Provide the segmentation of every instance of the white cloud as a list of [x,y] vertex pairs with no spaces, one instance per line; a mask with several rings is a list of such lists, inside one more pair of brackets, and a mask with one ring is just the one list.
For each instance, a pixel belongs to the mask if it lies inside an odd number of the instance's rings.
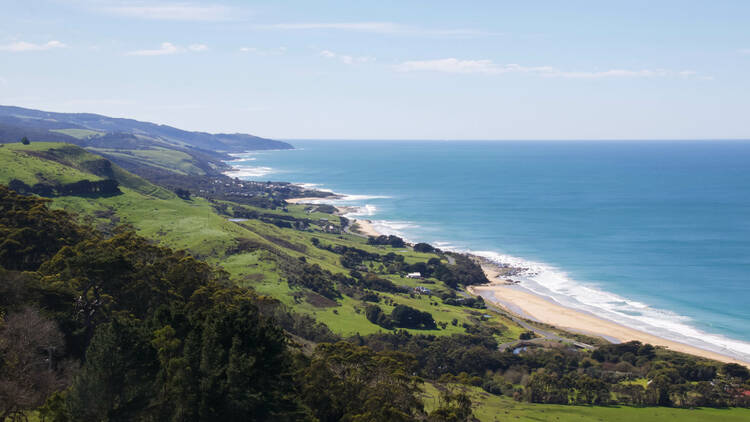
[[42,51],[60,48],[66,48],[67,45],[59,41],[55,40],[51,40],[46,43],[42,44],[38,44],[21,41],[19,41],[4,45],[0,45],[0,51],[20,52]]
[[286,47],[280,47],[268,49],[262,49],[254,47],[241,47],[238,51],[245,53],[252,53],[263,56],[282,55],[286,53],[287,49]]
[[206,22],[231,20],[235,14],[231,8],[221,5],[205,5],[188,2],[180,2],[158,3],[139,1],[126,3],[122,2],[118,4],[101,8],[105,12],[116,15],[141,19],[158,20],[187,21],[202,21]]
[[318,54],[322,57],[330,59],[336,59],[348,65],[371,62],[376,60],[375,58],[366,56],[354,56],[338,54],[333,52],[329,50],[323,50]]
[[174,44],[169,42],[163,42],[158,49],[150,49],[130,51],[125,55],[134,56],[156,56],[171,55],[188,52],[186,51],[195,52],[203,52],[208,50],[208,46],[200,43],[196,44],[192,44],[186,48]]
[[385,34],[416,35],[421,36],[452,36],[463,37],[472,36],[493,35],[493,33],[482,31],[467,29],[432,29],[415,26],[399,24],[391,22],[340,22],[336,23],[324,22],[310,22],[306,23],[284,23],[264,25],[257,25],[256,28],[264,29],[283,30],[336,30],[362,32]]
[[208,51],[208,46],[204,44],[193,44],[188,47],[189,51],[198,52]]
[[748,49],[742,49],[738,50],[738,53],[744,55],[750,55],[750,48],[746,48]]
[[574,79],[625,78],[649,78],[678,76],[684,78],[690,78],[696,76],[697,72],[689,70],[685,70],[677,72],[664,69],[649,69],[637,70],[615,69],[600,71],[563,71],[551,66],[538,66],[530,67],[517,64],[499,64],[489,60],[462,60],[454,58],[418,61],[407,61],[393,67],[400,72],[418,72],[422,71],[461,74],[494,74],[519,73],[533,74],[544,77],[552,77]]
[[126,53],[127,55],[138,56],[155,56],[168,55],[180,53],[182,49],[169,42],[163,42],[159,49],[143,50],[137,50]]

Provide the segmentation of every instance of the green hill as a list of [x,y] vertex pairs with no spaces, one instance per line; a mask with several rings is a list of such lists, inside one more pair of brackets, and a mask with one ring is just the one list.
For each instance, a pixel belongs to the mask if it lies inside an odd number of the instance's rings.
[[[750,416],[746,409],[679,409],[654,405],[681,407],[742,405],[742,388],[748,389],[750,375],[736,367],[634,343],[616,345],[517,319],[468,295],[463,287],[487,281],[470,258],[437,250],[429,253],[417,252],[397,238],[369,239],[346,231],[347,221],[326,207],[284,204],[290,188],[283,184],[245,186],[253,196],[236,201],[201,196],[201,188],[185,192],[164,188],[125,170],[108,160],[74,144],[32,142],[0,145],[0,185],[34,186],[38,184],[53,186],[108,181],[116,182],[117,190],[108,193],[66,194],[64,189],[50,190],[49,207],[74,213],[77,222],[94,228],[104,238],[95,242],[131,242],[121,234],[126,226],[155,244],[184,251],[215,269],[217,280],[226,280],[240,292],[250,292],[257,305],[282,327],[301,354],[298,359],[321,359],[325,365],[358,356],[369,356],[372,371],[387,366],[388,359],[403,359],[422,380],[423,399],[427,412],[462,402],[440,397],[440,391],[464,392],[479,420],[618,420],[667,418],[681,420],[741,420]],[[340,339],[364,348],[351,355],[347,345],[314,349],[316,344]],[[333,376],[296,382],[320,382],[318,389],[333,391]],[[2,250],[17,251],[10,240],[0,243],[0,262],[8,257]],[[181,155],[161,157],[178,166]],[[206,175],[199,186],[219,183]],[[407,278],[406,273],[420,271],[425,278]],[[24,230],[13,232],[0,227],[0,232],[21,236]],[[169,258],[169,262],[180,262],[187,255],[177,252],[180,258]],[[147,288],[161,292],[162,286],[157,283]],[[79,245],[79,254],[94,253]],[[367,355],[369,349],[385,355]],[[138,250],[125,251],[138,258]],[[70,259],[58,253],[56,260]],[[39,247],[45,243],[26,240]],[[581,348],[580,341],[594,346]],[[77,261],[88,272],[87,263]],[[117,312],[134,312],[130,307]],[[532,340],[519,340],[522,334]]]

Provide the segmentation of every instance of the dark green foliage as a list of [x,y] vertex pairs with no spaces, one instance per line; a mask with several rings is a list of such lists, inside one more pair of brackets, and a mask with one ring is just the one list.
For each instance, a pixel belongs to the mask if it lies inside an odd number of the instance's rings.
[[406,245],[403,239],[397,236],[391,235],[381,235],[376,237],[370,236],[367,242],[370,245],[379,245],[390,246],[396,248],[402,248],[406,246]]
[[513,354],[499,351],[497,343],[491,337],[474,335],[453,335],[449,336],[413,335],[403,329],[395,333],[374,334],[362,338],[364,344],[376,350],[384,350],[401,351],[414,354],[418,363],[417,367],[419,375],[429,379],[437,379],[446,374],[458,375],[463,372],[472,375],[482,375],[488,370],[492,371],[507,368],[522,361],[521,357]]
[[[0,202],[5,212],[0,214],[2,228],[30,260],[20,262],[40,272],[22,274],[1,269],[2,311],[20,308],[24,303],[45,308],[58,320],[67,344],[76,346],[71,348],[58,347],[82,365],[68,390],[45,406],[45,416],[54,420],[305,420],[308,411],[301,405],[293,377],[294,363],[284,331],[267,316],[262,315],[257,303],[263,303],[267,312],[285,314],[287,324],[304,334],[330,340],[336,338],[316,324],[303,330],[300,326],[310,323],[262,300],[246,290],[229,287],[223,274],[185,254],[157,246],[129,231],[120,231],[111,238],[104,239],[78,227],[67,213],[47,210],[43,200],[20,196],[0,187]],[[51,240],[39,241],[40,236],[16,236],[15,232],[41,227]],[[5,242],[5,259],[14,250]],[[5,365],[4,356],[0,356],[0,369]],[[11,266],[15,260],[1,264]]]
[[110,196],[122,193],[119,188],[119,184],[116,180],[110,179],[95,181],[85,180],[64,184],[59,184],[37,183],[31,186],[17,179],[12,179],[9,184],[9,187],[19,193],[26,194],[34,194],[46,197],[65,196]]
[[447,390],[441,393],[439,407],[428,415],[428,420],[432,422],[461,422],[474,420],[473,413],[471,407],[472,402],[468,395],[462,392],[453,393]]
[[384,328],[389,329],[393,328],[393,322],[388,315],[384,313],[380,307],[376,305],[368,305],[365,312],[366,318],[371,322]]
[[373,274],[368,274],[360,279],[359,283],[361,286],[372,290],[391,293],[402,293],[406,291],[404,288],[397,286],[390,280],[378,277]]
[[184,200],[190,200],[190,198],[191,194],[189,190],[181,188],[176,188],[174,191],[176,195],[180,198]]
[[30,143],[29,139],[25,136],[21,139],[20,143],[21,142],[24,145],[29,145]]
[[399,304],[393,310],[390,315],[385,314],[379,306],[375,305],[369,305],[367,306],[365,315],[370,322],[388,329],[395,327],[403,328],[422,329],[436,329],[437,326],[431,314],[427,312],[423,312],[408,306]]
[[519,335],[519,339],[522,340],[529,340],[535,337],[535,335],[533,331],[524,331]]
[[80,241],[84,236],[83,231],[77,225],[73,224],[65,212],[50,209],[46,207],[46,201],[41,199],[19,195],[15,192],[5,187],[0,185],[0,266],[10,270],[35,270],[61,248],[66,245],[71,245]]
[[483,298],[481,296],[471,297],[458,297],[455,292],[451,290],[440,294],[441,300],[442,298],[444,304],[456,306],[462,306],[474,308],[478,309],[482,309],[487,308]]
[[750,371],[747,367],[734,363],[728,363],[721,368],[721,372],[727,376],[733,378],[737,378],[744,382],[750,379]]
[[429,312],[423,312],[408,306],[398,304],[391,313],[390,318],[393,322],[394,326],[403,328],[426,329],[436,329],[436,324],[432,316]]
[[410,421],[424,417],[422,402],[418,399],[419,387],[419,380],[411,375],[415,363],[413,357],[407,354],[391,352],[376,352],[366,347],[360,347],[347,343],[341,342],[334,344],[324,344],[317,347],[309,365],[300,374],[304,402],[313,409],[314,415],[322,422],[343,420],[360,421]]
[[144,416],[144,411],[148,406],[157,386],[155,379],[159,369],[156,352],[149,343],[150,333],[134,321],[121,321],[116,319],[99,327],[86,352],[86,363],[76,377],[70,390],[66,395],[69,413],[73,420],[99,420],[128,421]]
[[436,248],[435,248],[429,244],[425,243],[418,243],[413,246],[413,250],[416,252],[425,253],[432,253],[436,251]]
[[307,288],[316,292],[327,298],[334,300],[340,298],[341,295],[336,288],[333,274],[328,271],[323,269],[318,264],[304,264],[296,267],[294,271],[288,271],[288,282],[290,286],[298,286]]

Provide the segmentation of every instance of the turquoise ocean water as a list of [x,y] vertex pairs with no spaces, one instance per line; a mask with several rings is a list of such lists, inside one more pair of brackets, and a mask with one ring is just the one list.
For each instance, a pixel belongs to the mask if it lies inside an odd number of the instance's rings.
[[231,163],[241,170],[234,174],[246,179],[288,181],[323,188],[347,195],[340,203],[359,207],[355,217],[372,219],[380,231],[402,235],[412,241],[426,241],[444,248],[472,251],[498,261],[528,267],[522,286],[556,301],[638,329],[750,361],[750,141],[651,141],[608,142],[542,141],[527,142],[375,141],[291,141],[297,150],[247,153]]

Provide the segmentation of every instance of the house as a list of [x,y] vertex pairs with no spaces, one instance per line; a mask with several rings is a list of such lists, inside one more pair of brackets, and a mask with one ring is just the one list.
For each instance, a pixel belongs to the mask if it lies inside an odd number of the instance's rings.
[[406,278],[419,279],[423,278],[420,272],[411,272],[413,273],[408,273],[406,276]]
[[418,286],[414,288],[414,291],[419,294],[431,294],[431,290],[428,288],[422,286]]

